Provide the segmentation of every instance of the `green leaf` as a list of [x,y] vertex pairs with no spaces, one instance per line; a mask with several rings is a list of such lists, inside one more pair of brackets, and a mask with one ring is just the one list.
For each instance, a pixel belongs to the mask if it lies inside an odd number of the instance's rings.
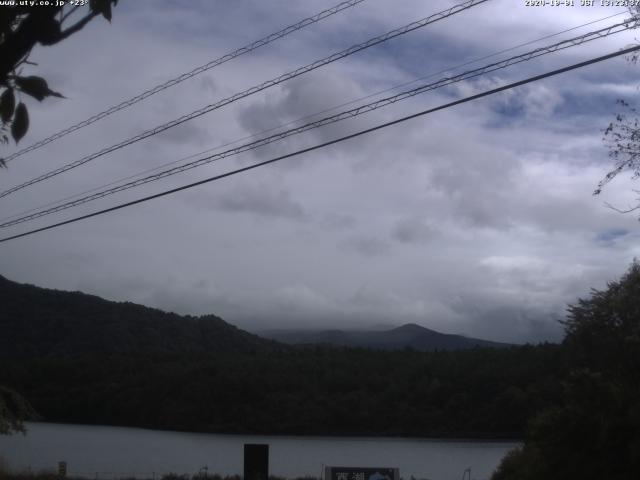
[[18,88],[25,93],[35,98],[39,101],[41,101],[48,96],[55,96],[61,98],[65,98],[59,93],[51,90],[48,86],[47,82],[43,78],[35,76],[31,76],[27,77],[16,77],[15,82]]
[[10,121],[14,113],[15,105],[15,96],[12,88],[7,88],[0,97],[0,117],[3,123],[7,123]]
[[29,119],[27,109],[23,102],[19,102],[11,127],[11,132],[14,139],[17,144],[23,137],[26,133],[28,129],[29,123]]

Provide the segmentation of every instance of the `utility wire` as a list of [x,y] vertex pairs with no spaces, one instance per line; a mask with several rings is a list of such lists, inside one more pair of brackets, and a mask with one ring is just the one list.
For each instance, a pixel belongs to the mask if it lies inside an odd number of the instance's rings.
[[635,17],[623,22],[595,31],[550,45],[538,48],[522,54],[450,77],[446,77],[434,82],[388,97],[312,122],[221,152],[126,183],[110,188],[49,208],[14,219],[0,223],[0,228],[5,228],[55,213],[126,190],[168,177],[191,169],[264,146],[291,136],[367,113],[417,95],[489,73],[545,55],[624,31],[632,27],[635,23]]
[[69,127],[62,130],[27,147],[12,154],[4,159],[5,164],[22,155],[40,148],[73,132],[96,122],[112,114],[129,107],[155,94],[240,56],[248,53],[313,24],[360,3],[366,0],[347,0],[317,14],[302,20],[279,31],[262,38],[187,72],[156,86]]
[[635,46],[555,70],[512,83],[429,109],[388,122],[310,147],[231,171],[202,180],[108,208],[36,229],[0,239],[1,243],[83,220],[135,205],[218,180],[260,167],[339,143],[351,139],[400,123],[491,95],[560,74],[640,50],[640,46]]
[[405,34],[456,14],[490,0],[468,0],[452,7],[422,19],[350,47],[344,50],[287,73],[229,97],[190,113],[164,124],[139,134],[135,136],[77,160],[0,193],[0,199],[12,193],[70,170],[102,156],[181,124],[187,121],[198,117],[236,101],[331,63],[365,49]]
[[626,10],[548,35],[487,55],[414,79],[408,82],[402,83],[332,107],[261,131],[257,133],[248,135],[184,157],[139,172],[81,192],[52,201],[40,206],[32,208],[1,218],[0,223],[76,198],[80,197],[134,178],[159,170],[168,166],[177,164],[198,156],[218,150],[239,143],[244,140],[255,138],[267,133],[289,126],[297,124],[301,122],[358,102],[387,93],[448,72],[452,72],[465,66],[515,50],[551,38],[628,13]]

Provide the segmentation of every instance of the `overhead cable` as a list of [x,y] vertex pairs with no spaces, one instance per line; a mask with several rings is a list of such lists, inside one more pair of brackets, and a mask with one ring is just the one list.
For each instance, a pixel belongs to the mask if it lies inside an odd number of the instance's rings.
[[454,101],[388,122],[310,147],[231,171],[202,180],[111,207],[50,225],[0,239],[0,243],[34,234],[101,215],[155,199],[228,177],[319,149],[367,134],[416,118],[491,95],[573,70],[597,63],[616,57],[629,54],[640,50],[640,46],[636,46],[618,51],[522,80]]
[[108,147],[6,190],[0,193],[0,198],[78,167],[102,156],[157,134],[241,99],[346,57],[355,53],[439,21],[490,0],[468,0],[459,4],[420,20],[378,36],[302,67],[284,74],[246,90],[187,114],[169,122],[146,131],[128,139]]
[[40,148],[71,133],[94,123],[112,114],[129,107],[155,94],[240,56],[246,54],[286,36],[360,3],[366,0],[347,0],[317,14],[302,20],[279,31],[262,38],[196,68],[164,82],[135,96],[56,133],[14,153],[4,159],[5,164],[22,155]]
[[628,13],[626,10],[582,24],[504,49],[433,73],[416,78],[410,81],[377,91],[372,93],[290,121],[215,146],[157,166],[126,176],[75,194],[66,196],[50,202],[9,215],[0,219],[0,223],[18,217],[89,194],[97,191],[162,169],[171,165],[175,165],[204,154],[216,151],[252,138],[257,138],[261,135],[284,128],[338,109],[371,98],[387,93],[448,72],[452,72],[465,66],[515,50],[572,31]]
[[627,30],[635,24],[635,18],[631,18],[620,23],[576,37],[535,49],[525,53],[453,76],[443,78],[435,82],[424,85],[330,116],[266,137],[181,165],[132,181],[96,192],[74,200],[0,223],[0,228],[6,228],[61,211],[161,179],[210,163],[264,146],[294,135],[361,115],[387,106],[423,93],[499,70],[549,54]]

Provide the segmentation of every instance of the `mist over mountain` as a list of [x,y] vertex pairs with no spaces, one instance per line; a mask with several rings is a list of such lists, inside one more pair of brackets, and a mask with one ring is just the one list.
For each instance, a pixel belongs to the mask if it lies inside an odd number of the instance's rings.
[[90,354],[145,353],[214,353],[245,352],[275,348],[278,342],[292,345],[301,344],[319,344],[330,346],[394,350],[409,348],[419,351],[458,350],[479,347],[507,347],[507,344],[457,335],[445,334],[414,324],[409,324],[394,328],[363,330],[269,330],[253,334],[235,327],[215,315],[185,316],[132,303],[110,301],[88,294],[47,289],[27,284],[19,284],[0,276],[0,328],[3,334],[0,338],[0,358],[64,358]]
[[258,332],[260,336],[272,339],[286,344],[315,344],[388,350],[394,350],[410,348],[420,351],[453,350],[459,350],[477,347],[485,347],[502,348],[512,346],[509,344],[496,342],[452,334],[445,334],[414,324],[406,324],[396,328],[381,330],[305,330],[283,329]]

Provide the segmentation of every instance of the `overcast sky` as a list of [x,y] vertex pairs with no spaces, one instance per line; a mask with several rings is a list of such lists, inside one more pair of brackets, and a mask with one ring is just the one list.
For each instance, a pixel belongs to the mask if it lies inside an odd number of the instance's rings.
[[[118,301],[131,301],[184,314],[214,313],[246,329],[331,327],[349,328],[412,322],[441,331],[512,342],[559,341],[566,306],[623,274],[635,255],[640,257],[639,224],[635,216],[618,214],[603,205],[604,201],[624,208],[636,200],[628,173],[611,183],[600,197],[591,196],[596,185],[612,165],[601,137],[616,111],[616,99],[637,100],[640,68],[618,58],[430,115],[353,140],[137,206],[0,245],[0,273],[10,279],[44,287],[87,292]],[[524,0],[494,0],[262,92],[0,200],[2,218],[174,161],[532,40],[624,11],[618,7],[526,7]],[[110,24],[101,18],[58,46],[34,49],[27,73],[43,75],[67,99],[26,100],[33,121],[20,146],[26,146],[155,85],[333,5],[337,0],[136,1],[120,1]],[[2,190],[247,88],[455,4],[446,0],[367,0],[357,6],[196,77],[14,161],[0,175]],[[460,84],[422,95],[381,110],[30,223],[2,230],[3,236],[69,218],[302,148],[515,80],[614,51],[633,43],[636,32],[626,32]],[[621,15],[466,67],[472,68],[620,21]]]

